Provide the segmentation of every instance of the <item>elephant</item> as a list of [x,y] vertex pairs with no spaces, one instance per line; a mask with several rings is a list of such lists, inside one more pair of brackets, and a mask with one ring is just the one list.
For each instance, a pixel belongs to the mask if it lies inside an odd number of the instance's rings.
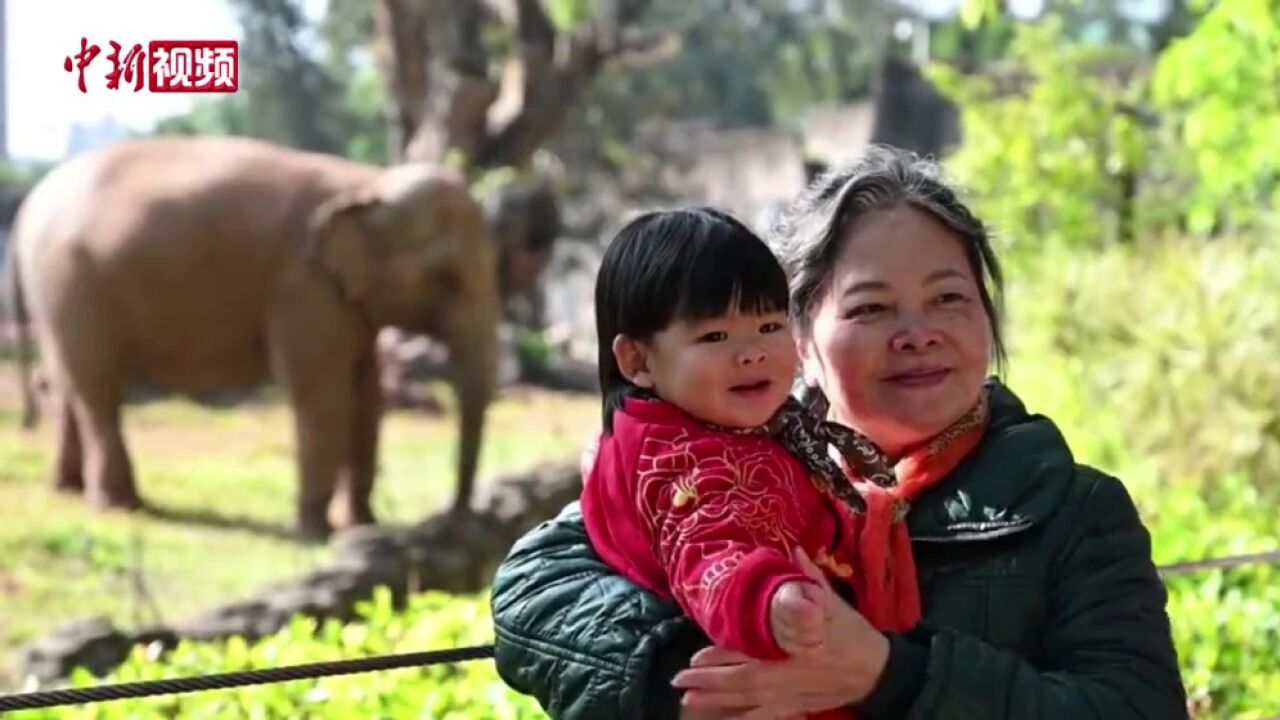
[[[306,539],[325,539],[336,529],[377,522],[371,507],[382,406],[374,336],[385,326],[438,338],[448,349],[457,399],[459,436],[453,513],[469,511],[486,410],[493,397],[497,332],[504,293],[506,266],[525,267],[529,261],[507,258],[528,244],[535,259],[545,252],[545,240],[501,239],[460,173],[424,162],[376,166],[243,137],[171,137],[134,138],[85,152],[52,169],[31,191],[17,214],[12,240],[13,302],[31,322],[56,419],[57,447],[52,476],[57,490],[82,493],[95,508],[132,510],[144,507],[121,427],[122,407],[135,387],[194,397],[276,383],[291,404],[297,477],[297,534]],[[30,370],[30,352],[19,350],[23,378]]]

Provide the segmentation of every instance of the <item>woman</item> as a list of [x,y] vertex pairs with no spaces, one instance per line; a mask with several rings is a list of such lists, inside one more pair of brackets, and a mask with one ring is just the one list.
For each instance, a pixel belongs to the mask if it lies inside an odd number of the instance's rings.
[[1166,593],[1151,559],[1150,538],[1121,482],[1076,460],[1051,420],[1028,412],[1012,391],[986,373],[1005,360],[998,311],[1002,278],[985,229],[927,163],[897,151],[875,147],[857,163],[821,177],[783,218],[774,241],[791,275],[792,305],[806,384],[827,397],[830,420],[860,430],[898,461],[898,476],[919,471],[924,479],[892,489],[902,508],[884,541],[898,568],[912,568],[901,597],[919,603],[913,624],[902,631],[879,631],[829,591],[826,639],[820,652],[779,662],[757,662],[711,646],[677,609],[615,575],[591,552],[574,505],[521,540],[498,570],[493,588],[498,670],[509,686],[535,696],[554,718],[775,718],[839,707],[851,708],[859,718],[1058,719],[1185,718],[1185,698],[1165,607]]

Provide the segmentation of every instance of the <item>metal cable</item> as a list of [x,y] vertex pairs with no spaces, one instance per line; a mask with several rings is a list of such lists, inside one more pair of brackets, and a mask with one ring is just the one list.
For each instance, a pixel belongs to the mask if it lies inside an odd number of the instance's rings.
[[241,686],[410,667],[423,667],[438,664],[453,663],[493,657],[493,645],[483,645],[422,652],[378,656],[200,676],[78,688],[68,688],[0,696],[0,712],[159,695],[228,688]]
[[1224,569],[1251,564],[1261,564],[1280,563],[1280,551],[1270,551],[1229,556],[1193,561],[1186,561],[1158,567],[1157,569],[1162,577],[1180,575],[1212,569]]
[[[452,663],[492,658],[495,649],[491,644],[412,653],[389,655],[170,679],[0,695],[0,712],[182,693],[347,674]],[[1251,564],[1280,563],[1280,550],[1176,563],[1157,568],[1162,577],[1191,573],[1211,569],[1222,569]]]

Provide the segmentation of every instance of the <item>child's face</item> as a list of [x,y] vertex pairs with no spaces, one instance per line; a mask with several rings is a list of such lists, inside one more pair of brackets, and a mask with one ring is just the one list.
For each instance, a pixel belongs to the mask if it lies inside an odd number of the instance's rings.
[[796,347],[784,312],[761,314],[733,314],[702,321],[675,321],[647,342],[633,342],[621,336],[614,343],[615,354],[624,373],[637,385],[653,390],[660,397],[703,421],[731,427],[752,427],[766,422],[782,404],[789,392],[797,364]]

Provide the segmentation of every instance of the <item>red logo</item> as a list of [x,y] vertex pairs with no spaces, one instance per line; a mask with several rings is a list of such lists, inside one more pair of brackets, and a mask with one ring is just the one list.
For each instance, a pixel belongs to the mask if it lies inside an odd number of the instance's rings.
[[209,41],[150,41],[148,49],[150,68],[148,75],[148,89],[152,92],[234,92],[238,87],[238,43],[233,40]]
[[[145,53],[141,44],[136,42],[128,51],[122,53],[123,47],[113,40],[108,42],[112,49],[105,58],[112,68],[104,75],[107,89],[118,90],[122,80],[136,92],[140,91],[145,80],[148,91],[158,93],[229,93],[238,90],[238,42],[234,40],[157,40],[149,42]],[[66,72],[78,72],[78,87],[82,93],[87,93],[85,72],[102,50],[98,45],[90,44],[82,36],[80,52],[65,58],[63,67]]]

